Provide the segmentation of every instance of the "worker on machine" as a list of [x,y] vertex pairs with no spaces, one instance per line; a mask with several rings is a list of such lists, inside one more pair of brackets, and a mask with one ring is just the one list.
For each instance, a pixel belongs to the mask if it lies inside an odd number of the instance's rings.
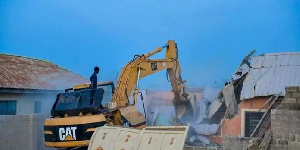
[[[100,70],[99,67],[95,66],[97,67],[94,67],[94,72],[91,76],[90,79],[91,83],[90,88],[91,86],[90,101],[90,105],[92,105],[94,101],[94,97],[97,87],[97,74],[98,74]],[[101,103],[101,107],[102,106],[101,108],[103,107]]]

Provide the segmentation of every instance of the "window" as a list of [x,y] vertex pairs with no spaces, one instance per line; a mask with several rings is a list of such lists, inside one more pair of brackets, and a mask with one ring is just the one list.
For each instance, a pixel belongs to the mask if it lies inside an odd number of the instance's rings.
[[246,112],[245,115],[245,135],[246,137],[250,137],[250,136],[256,127],[262,117],[264,113],[265,112]]
[[35,101],[34,113],[41,113],[41,101]]
[[0,101],[0,115],[16,115],[16,101],[10,100],[12,101]]

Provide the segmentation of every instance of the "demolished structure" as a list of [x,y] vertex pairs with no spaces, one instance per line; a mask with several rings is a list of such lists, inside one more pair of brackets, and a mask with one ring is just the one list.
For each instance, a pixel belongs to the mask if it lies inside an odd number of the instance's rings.
[[[286,93],[280,104],[277,108],[271,109],[262,118],[259,123],[264,124],[268,123],[268,126],[263,128],[269,129],[265,133],[260,132],[264,138],[259,137],[255,137],[255,132],[252,133],[251,137],[246,137],[226,135],[224,138],[222,145],[223,149],[228,150],[234,150],[247,149],[252,150],[261,149],[265,150],[267,149],[284,150],[288,149],[289,150],[298,150],[300,146],[300,86],[289,86],[285,88]],[[260,127],[258,124],[256,128]]]
[[[257,56],[250,58],[254,51],[247,56],[245,58],[237,70],[233,75],[231,80],[223,87],[216,101],[210,105],[207,111],[207,117],[202,120],[201,124],[213,125],[218,124],[219,126],[218,132],[209,135],[210,140],[222,145],[226,148],[235,149],[233,144],[232,137],[238,141],[241,139],[260,139],[266,137],[268,132],[274,124],[271,125],[271,111],[274,112],[281,106],[280,102],[290,100],[291,102],[289,90],[285,91],[286,86],[300,86],[300,53],[274,53]],[[296,98],[300,94],[291,94],[294,96],[298,95],[292,99],[296,104]],[[285,135],[285,139],[283,143],[287,145],[288,135]],[[240,145],[235,148],[240,150],[244,147]],[[244,142],[244,146],[249,144],[249,142]],[[299,110],[295,113],[299,114]]]
[[[289,134],[285,133],[276,134],[270,130],[275,126],[281,125],[283,123],[273,123],[279,120],[272,119],[274,112],[282,112],[278,109],[284,105],[285,101],[291,101],[290,97],[298,94],[290,94],[288,87],[286,92],[286,87],[300,86],[300,52],[288,53],[271,53],[252,57],[255,51],[247,55],[234,73],[231,78],[220,91],[208,88],[201,88],[198,92],[196,104],[196,108],[197,112],[195,120],[186,121],[185,123],[189,124],[196,134],[188,139],[188,143],[191,145],[214,148],[218,149],[221,145],[225,149],[246,149],[254,145],[266,148],[271,147],[283,148],[288,147]],[[177,125],[172,119],[175,113],[171,102],[173,97],[167,97],[171,94],[147,91],[144,93],[146,99],[147,121],[151,125],[161,126],[166,125]],[[293,130],[292,139],[297,142],[300,131],[300,125],[297,129]],[[297,110],[286,114],[300,113]],[[297,102],[295,96],[292,101]],[[157,105],[155,108],[153,104]]]

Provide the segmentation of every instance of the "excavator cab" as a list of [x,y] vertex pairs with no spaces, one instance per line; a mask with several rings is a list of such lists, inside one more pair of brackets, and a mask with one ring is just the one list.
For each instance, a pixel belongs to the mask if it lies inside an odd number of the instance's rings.
[[106,117],[110,112],[106,111],[104,114],[103,110],[106,109],[102,105],[108,106],[108,105],[112,98],[115,89],[112,80],[107,82],[99,82],[94,90],[90,88],[90,84],[86,84],[76,85],[69,89],[66,89],[64,93],[57,94],[56,100],[52,108],[51,113],[52,117],[45,120],[44,127],[45,141],[45,145],[49,147],[66,148],[74,147],[87,146],[89,143],[90,138],[97,127],[104,126],[107,122]]
[[59,93],[56,98],[56,100],[52,108],[51,113],[52,117],[64,117],[65,115],[70,116],[78,116],[81,112],[81,115],[89,114],[102,113],[104,108],[103,105],[108,106],[109,102],[111,101],[114,90],[114,85],[112,81],[108,81],[110,82],[102,82],[98,83],[97,87],[98,88],[94,89],[89,88],[89,84],[80,85],[76,85],[72,88],[68,89],[65,90],[65,93]]

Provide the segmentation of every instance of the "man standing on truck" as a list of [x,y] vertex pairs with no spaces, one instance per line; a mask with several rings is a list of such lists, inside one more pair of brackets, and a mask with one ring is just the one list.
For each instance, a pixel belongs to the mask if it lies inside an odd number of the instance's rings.
[[90,78],[91,84],[91,86],[90,86],[92,90],[91,89],[90,98],[91,96],[90,101],[90,105],[92,105],[94,100],[94,96],[97,88],[97,74],[98,74],[100,70],[99,67],[95,66],[97,67],[94,67],[94,72],[91,76]]

